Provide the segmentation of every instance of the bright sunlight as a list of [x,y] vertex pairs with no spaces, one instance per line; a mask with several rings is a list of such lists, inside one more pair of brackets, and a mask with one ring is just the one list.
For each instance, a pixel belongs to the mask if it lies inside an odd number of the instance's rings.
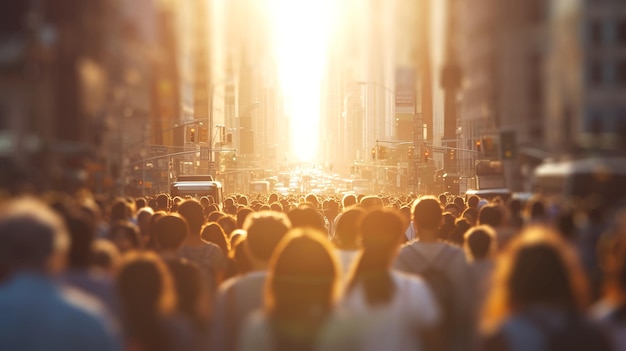
[[321,105],[320,89],[325,67],[327,54],[329,33],[332,28],[334,11],[332,0],[266,0],[271,4],[270,13],[271,20],[274,25],[275,47],[281,84],[285,98],[285,105],[286,113],[290,118],[292,155],[302,161],[311,161],[315,158],[318,147],[319,122],[321,111]]

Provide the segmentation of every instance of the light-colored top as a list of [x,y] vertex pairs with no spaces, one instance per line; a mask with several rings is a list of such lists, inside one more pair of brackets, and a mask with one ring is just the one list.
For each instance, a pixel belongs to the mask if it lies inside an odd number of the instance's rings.
[[420,278],[392,270],[391,276],[396,288],[394,296],[390,302],[383,305],[369,306],[366,300],[365,291],[362,286],[357,286],[345,296],[340,305],[343,313],[347,316],[360,322],[360,334],[358,338],[358,350],[366,351],[389,350],[421,350],[419,331],[435,325],[439,318],[439,312],[437,304],[430,290],[424,281]]
[[220,285],[215,302],[214,317],[214,322],[211,330],[213,350],[218,351],[227,351],[236,349],[238,334],[247,318],[256,310],[262,308],[263,304],[264,290],[266,279],[268,275],[268,271],[252,271],[240,277],[235,277],[225,281]]
[[[328,317],[325,323],[320,328],[314,341],[315,345],[312,349],[318,351],[350,351],[357,350],[354,337],[357,335],[356,330],[357,325],[335,314]],[[271,351],[276,350],[276,344],[274,338],[270,321],[263,311],[257,311],[247,319],[242,330],[238,351]]]

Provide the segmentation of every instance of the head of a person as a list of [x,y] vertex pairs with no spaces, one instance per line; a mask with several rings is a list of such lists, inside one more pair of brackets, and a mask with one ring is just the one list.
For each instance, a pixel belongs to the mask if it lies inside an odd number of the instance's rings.
[[281,320],[319,320],[324,318],[332,309],[337,296],[339,270],[337,260],[330,244],[322,233],[317,233],[313,228],[295,228],[280,242],[270,263],[270,269],[266,284],[266,310],[271,318]]
[[357,197],[353,194],[347,194],[343,196],[342,201],[342,205],[344,210],[349,208],[357,204]]
[[461,211],[459,207],[455,204],[454,203],[450,203],[445,206],[444,211],[449,213],[456,218],[460,215]]
[[459,210],[459,214],[466,208],[466,204],[464,198],[459,196],[458,196],[454,198],[453,203],[453,204],[457,206]]
[[247,217],[243,229],[247,232],[246,237],[247,247],[250,253],[258,260],[267,262],[275,251],[276,247],[286,234],[291,227],[291,223],[288,217],[283,213],[268,211],[256,212],[251,214]]
[[154,211],[149,207],[144,207],[139,209],[137,213],[137,224],[139,228],[140,233],[145,242],[150,235],[151,223],[151,218],[154,214]]
[[92,247],[91,266],[101,272],[110,277],[114,276],[118,270],[121,264],[122,258],[116,246],[109,240],[103,238],[99,238],[94,240]]
[[96,226],[94,220],[88,216],[86,212],[80,210],[76,207],[70,207],[63,215],[64,221],[70,237],[70,244],[67,263],[68,267],[78,269],[88,268],[91,263],[92,252],[92,246],[96,233]]
[[365,210],[359,207],[353,207],[344,212],[338,220],[335,229],[335,235],[334,239],[338,247],[343,248],[356,248],[358,244],[360,221],[365,213]]
[[441,203],[435,198],[431,196],[422,196],[414,202],[412,209],[412,217],[415,227],[418,231],[417,235],[419,236],[421,230],[436,231],[442,223],[442,219],[443,213]]
[[469,224],[473,226],[476,225],[478,218],[478,210],[475,209],[477,208],[469,207],[465,209],[461,215],[461,219],[462,218],[466,219]]
[[[135,251],[125,255],[117,276],[116,285],[122,311],[123,320],[127,323],[127,328],[131,334],[136,333],[148,325],[154,325],[154,319],[172,312],[176,305],[176,296],[170,272],[161,258],[155,253],[148,251]],[[140,340],[144,343],[151,343],[156,335],[152,335],[149,339]],[[133,335],[137,337],[148,337],[145,335]]]
[[377,196],[370,195],[363,197],[360,201],[360,205],[367,210],[369,210],[382,209],[384,206],[382,198],[381,198]]
[[154,225],[154,236],[160,250],[163,251],[174,251],[178,250],[185,240],[189,232],[189,228],[185,219],[179,213],[170,213],[170,214],[160,217]]
[[128,201],[124,198],[117,198],[111,207],[110,214],[110,222],[113,222],[123,220],[129,220],[132,218],[131,209]]
[[586,280],[580,263],[575,252],[552,228],[537,226],[525,229],[507,248],[504,254],[499,256],[494,277],[494,285],[489,298],[485,316],[493,322],[498,322],[511,313],[539,306],[559,309],[567,311],[583,311],[588,301]]
[[480,200],[480,198],[476,195],[470,195],[467,200],[467,206],[470,208],[476,209],[478,208],[478,204]]
[[488,225],[494,228],[499,228],[503,223],[504,217],[502,209],[497,205],[489,204],[491,205],[486,205],[482,207],[479,211],[478,218],[478,225]]
[[188,224],[190,232],[190,235],[200,235],[200,230],[205,221],[202,205],[196,200],[192,199],[188,199],[183,201],[179,206],[177,212],[183,217],[184,217]]
[[215,244],[220,247],[224,255],[228,256],[230,249],[230,243],[227,239],[226,235],[221,226],[216,222],[209,222],[203,226],[201,230],[201,239],[206,242]]
[[390,209],[379,209],[366,212],[360,221],[361,245],[364,250],[381,256],[382,261],[379,263],[386,264],[390,264],[391,260],[402,242],[407,224],[397,212]]
[[228,215],[218,219],[217,222],[222,228],[229,239],[233,231],[237,229],[237,224],[235,219],[231,216],[228,216]]
[[311,227],[323,232],[327,231],[323,215],[317,210],[309,206],[301,204],[297,208],[293,209],[287,214],[293,228],[294,227]]
[[251,208],[247,207],[243,207],[239,209],[238,209],[236,213],[236,216],[237,228],[241,229],[244,227],[244,223],[249,215],[254,212]]
[[113,223],[109,229],[109,238],[116,246],[121,253],[125,253],[132,250],[136,250],[142,248],[142,242],[140,238],[138,226],[129,221],[120,220]]
[[310,193],[305,196],[305,202],[309,203],[315,207],[315,208],[319,208],[320,202],[316,194],[312,193]]
[[0,205],[0,280],[25,271],[34,271],[49,274],[55,273],[64,268],[70,241],[66,227],[61,217],[41,201],[34,198],[21,198],[10,200]]
[[483,260],[488,258],[494,252],[495,234],[494,229],[485,225],[483,226],[479,226],[469,229],[465,234],[465,238],[464,242],[465,250],[468,254],[468,257],[475,261]]
[[165,211],[169,209],[170,204],[168,195],[164,193],[160,193],[156,198],[156,202],[157,210],[163,210]]
[[439,195],[438,198],[441,205],[444,206],[447,204],[447,195],[442,193],[442,194]]

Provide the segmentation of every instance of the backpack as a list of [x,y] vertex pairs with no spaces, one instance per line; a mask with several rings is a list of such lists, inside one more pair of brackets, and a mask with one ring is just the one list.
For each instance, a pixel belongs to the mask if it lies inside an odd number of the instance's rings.
[[454,306],[453,295],[454,288],[445,270],[454,251],[445,245],[432,261],[428,261],[414,246],[408,245],[406,252],[411,254],[399,255],[405,266],[410,267],[412,273],[418,275],[426,282],[439,306],[441,319],[440,320],[440,327],[444,333],[453,329],[455,319],[453,311]]

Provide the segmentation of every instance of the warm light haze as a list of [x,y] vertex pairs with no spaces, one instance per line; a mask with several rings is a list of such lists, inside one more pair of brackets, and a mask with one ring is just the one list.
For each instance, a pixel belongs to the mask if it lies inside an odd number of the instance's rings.
[[302,161],[312,161],[317,155],[321,96],[320,93],[321,83],[327,55],[329,33],[332,27],[332,21],[334,13],[334,2],[330,0],[314,0],[304,1],[282,0],[267,0],[270,22],[274,24],[273,28],[280,81],[285,99],[285,110],[290,119],[291,135],[291,150],[294,157]]

